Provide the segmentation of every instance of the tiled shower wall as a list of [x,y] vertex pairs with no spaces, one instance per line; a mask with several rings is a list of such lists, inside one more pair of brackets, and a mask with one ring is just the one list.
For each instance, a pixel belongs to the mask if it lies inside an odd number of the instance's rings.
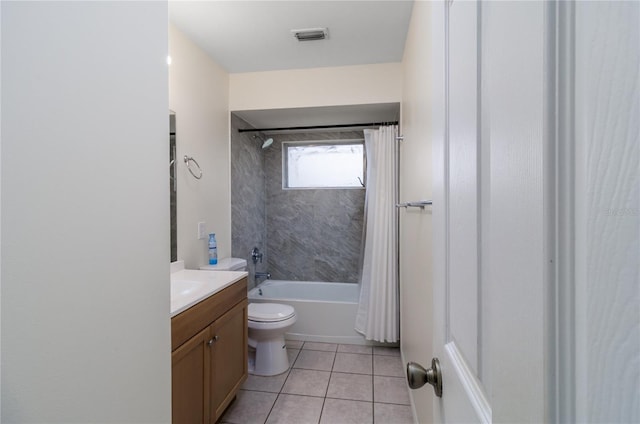
[[[266,241],[267,234],[266,213],[265,208],[266,202],[264,160],[263,152],[261,148],[262,142],[253,138],[254,133],[239,133],[238,128],[252,128],[249,124],[231,113],[231,195],[232,217],[232,257],[247,259],[249,276],[248,281],[249,289],[254,286],[254,271],[266,271],[268,259]],[[251,250],[257,246],[264,255],[262,265],[259,261],[254,267],[251,258]]]
[[[239,133],[237,128],[252,128],[247,122],[232,114],[231,118],[232,256],[248,259],[249,287],[254,285],[254,270],[271,272],[273,279],[281,279],[301,281],[333,281],[357,283],[359,279],[359,271],[362,243],[365,189],[328,189],[282,190],[282,141],[291,141],[363,139],[363,131],[294,133],[262,136],[275,138],[272,146],[264,150],[260,149],[262,142],[253,138],[254,133]],[[264,253],[263,263],[254,266],[251,260],[251,251],[255,245]]]
[[[316,132],[279,134],[273,135],[274,143],[265,153],[266,201],[268,268],[274,279],[283,279],[301,281],[329,281],[357,283],[359,279],[359,268],[362,245],[365,189],[307,189],[299,190],[282,188],[282,142],[295,141],[363,139],[362,131],[345,131],[343,132]],[[327,168],[327,173],[333,172]]]

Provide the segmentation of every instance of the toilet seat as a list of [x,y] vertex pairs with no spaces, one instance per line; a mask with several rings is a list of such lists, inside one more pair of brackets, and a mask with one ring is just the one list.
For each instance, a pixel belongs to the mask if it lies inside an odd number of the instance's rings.
[[248,306],[248,320],[256,322],[280,322],[289,319],[295,315],[295,310],[292,306],[288,305],[272,303],[250,303]]

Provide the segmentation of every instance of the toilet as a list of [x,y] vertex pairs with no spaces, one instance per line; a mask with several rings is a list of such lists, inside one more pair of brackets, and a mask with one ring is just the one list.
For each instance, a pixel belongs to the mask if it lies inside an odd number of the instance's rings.
[[256,351],[250,351],[249,364],[249,372],[256,375],[269,376],[280,374],[288,370],[289,363],[284,336],[288,330],[297,320],[295,309],[289,305],[270,303],[250,303],[248,307],[248,332],[249,346]]
[[224,259],[219,259],[217,264],[213,265],[209,265],[201,266],[199,270],[220,271],[246,271],[247,263],[246,259],[236,258],[222,258]]
[[[248,330],[249,360],[248,369],[251,374],[263,376],[271,376],[280,374],[288,370],[289,364],[284,335],[298,319],[293,307],[289,305],[272,303],[248,303]],[[246,260],[237,258],[225,258],[219,260],[217,265],[208,265],[200,267],[201,270],[230,271],[245,271],[247,264]]]

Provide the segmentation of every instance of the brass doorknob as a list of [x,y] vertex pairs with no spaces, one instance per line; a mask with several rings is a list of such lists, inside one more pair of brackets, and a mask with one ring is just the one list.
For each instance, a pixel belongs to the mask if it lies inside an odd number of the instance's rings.
[[442,377],[441,370],[438,358],[433,358],[432,361],[431,368],[426,369],[418,363],[412,362],[407,363],[407,376],[408,384],[411,389],[417,389],[423,386],[427,383],[433,386],[436,397],[442,397]]

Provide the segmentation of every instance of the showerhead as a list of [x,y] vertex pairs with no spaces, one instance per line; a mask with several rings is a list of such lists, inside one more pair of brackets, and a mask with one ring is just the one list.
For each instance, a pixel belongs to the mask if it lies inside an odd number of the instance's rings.
[[273,138],[269,138],[265,140],[256,135],[253,137],[263,142],[261,148],[264,149],[268,148],[273,142]]

